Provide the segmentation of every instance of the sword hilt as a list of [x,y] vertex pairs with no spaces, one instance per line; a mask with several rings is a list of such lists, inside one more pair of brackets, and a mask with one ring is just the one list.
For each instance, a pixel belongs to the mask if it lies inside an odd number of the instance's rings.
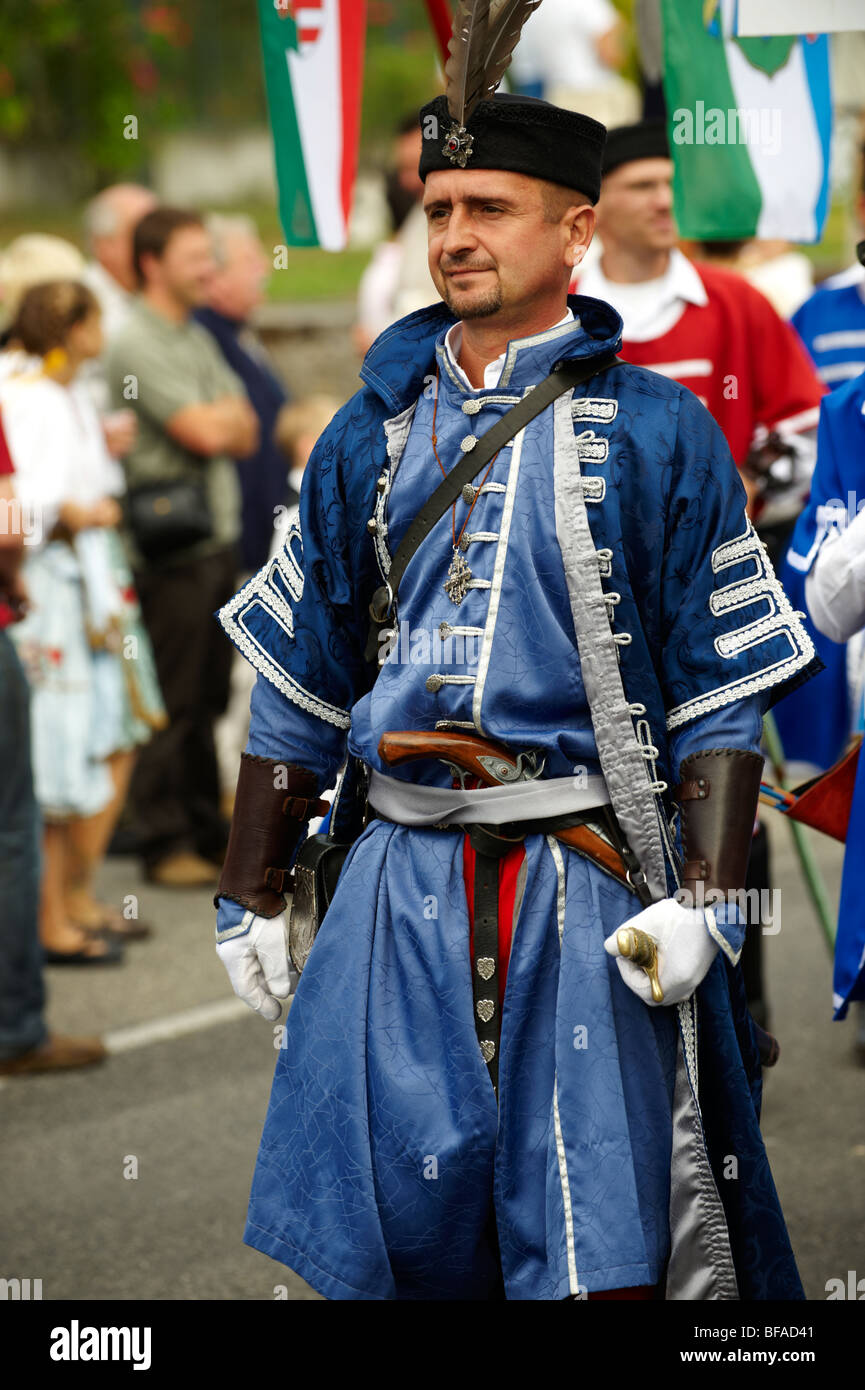
[[617,948],[620,955],[631,960],[636,965],[643,969],[650,981],[653,1003],[663,1003],[664,995],[658,976],[658,955],[657,944],[653,938],[640,929],[632,927],[622,927],[617,933]]

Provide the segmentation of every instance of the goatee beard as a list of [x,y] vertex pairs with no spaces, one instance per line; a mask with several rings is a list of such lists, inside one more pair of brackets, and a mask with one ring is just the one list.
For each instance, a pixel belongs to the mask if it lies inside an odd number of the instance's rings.
[[450,286],[446,283],[444,295],[445,303],[457,317],[463,320],[470,320],[495,315],[501,309],[503,300],[501,289],[498,285],[482,298],[472,300],[465,308],[460,306]]

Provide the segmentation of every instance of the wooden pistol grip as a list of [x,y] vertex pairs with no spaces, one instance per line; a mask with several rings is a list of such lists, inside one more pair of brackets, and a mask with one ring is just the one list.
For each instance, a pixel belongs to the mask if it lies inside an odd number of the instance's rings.
[[601,865],[622,882],[627,883],[626,868],[617,851],[602,838],[585,825],[579,825],[553,833],[564,844],[583,852],[590,858]]
[[453,763],[464,771],[476,776],[488,785],[495,785],[495,780],[477,759],[479,755],[499,757],[513,766],[514,759],[507,750],[487,740],[469,734],[429,731],[386,731],[381,737],[378,747],[379,756],[388,766],[398,766],[416,759],[443,759]]

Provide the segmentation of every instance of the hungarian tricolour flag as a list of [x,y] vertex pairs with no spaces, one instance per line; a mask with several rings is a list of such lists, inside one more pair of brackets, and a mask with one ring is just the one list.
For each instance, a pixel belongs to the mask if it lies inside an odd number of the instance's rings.
[[819,241],[828,209],[830,143],[832,119],[827,35],[745,38],[737,35],[737,0],[662,0],[664,43],[664,87],[673,160],[676,215],[682,236],[698,239],[779,238],[800,242]]
[[366,13],[365,0],[258,0],[268,102],[274,145],[280,216],[288,244],[339,250],[345,248],[357,162],[361,83]]

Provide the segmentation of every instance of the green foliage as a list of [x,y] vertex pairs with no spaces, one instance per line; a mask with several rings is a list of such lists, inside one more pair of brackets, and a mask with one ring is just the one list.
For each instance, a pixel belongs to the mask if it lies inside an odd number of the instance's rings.
[[182,118],[185,104],[178,78],[192,33],[177,4],[130,4],[122,0],[4,0],[0,12],[0,137],[7,143],[20,142],[32,146],[64,146],[75,150],[99,169],[123,172],[141,164],[141,144],[124,136],[124,120],[133,114],[141,125],[157,127]]
[[[182,128],[226,129],[262,125],[266,115],[257,12],[252,0],[33,0],[0,0],[0,141],[8,146],[62,147],[82,157],[93,169],[93,181],[145,171],[163,134]],[[424,101],[436,82],[435,49],[422,0],[370,0],[363,116],[364,140],[376,156],[403,113]],[[128,116],[138,119],[137,138],[128,138]]]

